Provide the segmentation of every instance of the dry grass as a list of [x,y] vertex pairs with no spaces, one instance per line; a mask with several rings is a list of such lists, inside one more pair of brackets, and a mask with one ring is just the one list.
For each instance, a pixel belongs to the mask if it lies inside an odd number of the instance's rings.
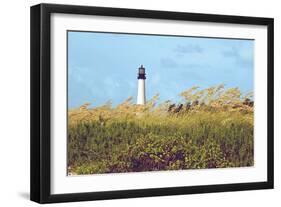
[[[181,93],[183,101],[176,106],[171,108],[172,102],[157,103],[159,95],[154,96],[145,106],[136,105],[132,103],[132,98],[128,98],[121,104],[113,108],[109,102],[100,107],[88,108],[89,104],[85,104],[78,109],[70,110],[68,114],[69,121],[68,132],[68,164],[70,173],[79,174],[107,173],[116,172],[129,172],[159,170],[169,170],[203,168],[232,167],[252,166],[254,162],[253,157],[253,119],[252,94],[243,96],[237,87],[226,90],[223,85],[202,90],[194,87]],[[179,104],[184,104],[180,111],[176,110]]]

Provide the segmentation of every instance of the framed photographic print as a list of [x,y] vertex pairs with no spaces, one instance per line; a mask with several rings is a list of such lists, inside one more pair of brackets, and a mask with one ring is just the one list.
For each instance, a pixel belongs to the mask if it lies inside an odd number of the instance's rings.
[[113,8],[44,4],[31,7],[31,200],[44,203],[141,197],[274,188],[273,187],[273,19],[269,18],[234,16]]

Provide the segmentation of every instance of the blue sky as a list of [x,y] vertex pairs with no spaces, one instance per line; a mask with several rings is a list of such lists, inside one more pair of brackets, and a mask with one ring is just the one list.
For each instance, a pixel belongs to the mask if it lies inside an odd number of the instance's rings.
[[254,56],[254,40],[223,39],[213,38],[180,37],[172,36],[146,35],[121,34],[86,32],[72,32],[68,31],[68,100],[69,108],[78,107],[87,102],[91,103],[94,106],[99,106],[110,100],[115,106],[131,96],[136,100],[137,94],[137,76],[138,68],[142,63],[146,69],[147,78],[146,81],[146,87],[147,99],[151,99],[154,94],[160,93],[160,101],[171,100],[175,102],[180,101],[179,93],[191,87],[196,86],[204,88],[220,84],[224,84],[228,87],[238,87],[244,92],[248,92],[253,91]]

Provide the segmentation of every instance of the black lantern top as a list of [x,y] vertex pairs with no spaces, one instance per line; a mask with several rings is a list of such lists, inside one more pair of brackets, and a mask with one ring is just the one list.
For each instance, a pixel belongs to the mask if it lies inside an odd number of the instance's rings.
[[138,75],[138,79],[146,79],[146,75],[145,77],[146,73],[145,74],[145,69],[142,64],[141,67],[139,69]]

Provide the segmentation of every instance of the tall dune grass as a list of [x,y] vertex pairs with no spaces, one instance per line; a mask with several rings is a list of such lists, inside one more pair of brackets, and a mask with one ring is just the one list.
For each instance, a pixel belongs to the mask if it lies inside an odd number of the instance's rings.
[[116,107],[112,107],[110,102],[100,107],[88,108],[89,104],[84,105],[77,109],[69,110],[68,115],[68,173],[73,174],[84,174],[130,172],[165,170],[240,167],[250,166],[254,165],[253,152],[253,108],[250,104],[252,100],[252,93],[243,95],[238,88],[225,89],[223,84],[202,90],[195,86],[181,93],[182,101],[183,107],[178,111],[176,106],[171,109],[172,102],[158,103],[159,94],[155,96],[144,106],[132,104],[132,98],[129,98]]

